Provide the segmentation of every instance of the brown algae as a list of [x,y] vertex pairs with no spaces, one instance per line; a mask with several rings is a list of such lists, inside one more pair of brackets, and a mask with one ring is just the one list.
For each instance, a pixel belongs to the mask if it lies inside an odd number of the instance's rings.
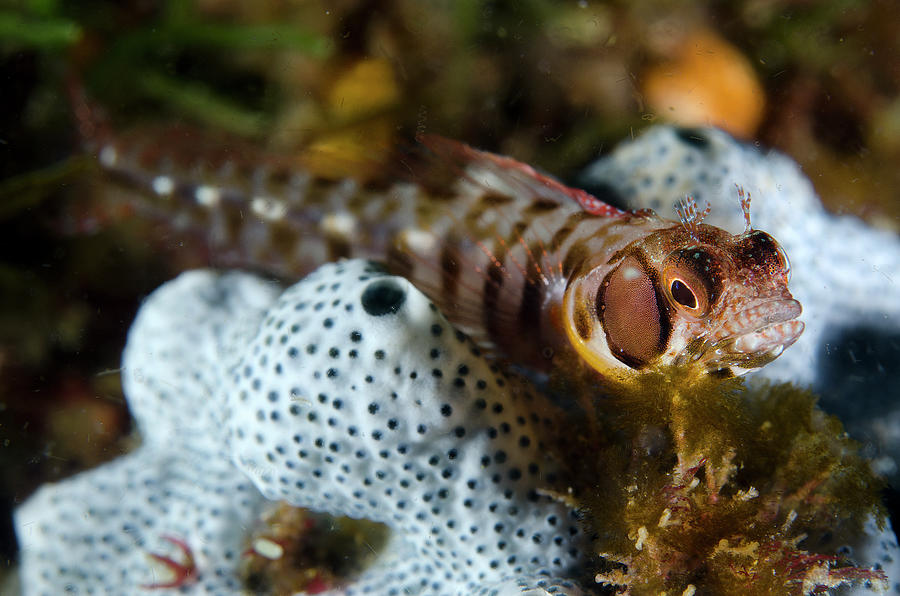
[[595,580],[625,594],[818,594],[840,585],[862,582],[877,589],[887,587],[884,572],[856,567],[820,543],[840,544],[860,535],[865,521],[873,516],[882,526],[885,516],[880,497],[883,485],[837,419],[817,409],[815,395],[787,384],[748,386],[739,379],[722,380],[674,369],[646,374],[630,389],[612,389],[612,396],[596,402],[598,430],[580,445],[573,472],[575,501],[585,512],[585,522],[596,535],[595,550],[603,561]]

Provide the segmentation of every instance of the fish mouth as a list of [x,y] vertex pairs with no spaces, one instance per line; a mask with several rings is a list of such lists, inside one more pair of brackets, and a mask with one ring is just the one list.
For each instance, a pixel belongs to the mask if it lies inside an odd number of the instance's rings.
[[727,317],[726,322],[704,336],[690,343],[683,352],[684,360],[699,363],[709,372],[727,376],[738,376],[759,368],[774,360],[799,338],[806,325],[797,319],[803,311],[800,303],[792,298],[778,298],[758,302]]

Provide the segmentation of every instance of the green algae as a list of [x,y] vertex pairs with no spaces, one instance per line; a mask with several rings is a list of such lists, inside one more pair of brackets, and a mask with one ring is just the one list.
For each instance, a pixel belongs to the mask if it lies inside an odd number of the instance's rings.
[[70,46],[79,40],[82,34],[82,28],[76,23],[67,19],[57,18],[33,18],[20,13],[9,11],[0,11],[0,38],[2,46],[19,50],[25,48],[35,48],[45,50],[56,50]]
[[189,82],[154,71],[145,71],[137,78],[142,90],[150,97],[171,107],[174,111],[217,130],[247,137],[260,137],[271,125],[264,115],[245,108],[212,91],[208,86]]
[[49,197],[63,184],[70,182],[78,175],[86,171],[92,164],[87,157],[76,156],[44,168],[23,173],[0,181],[0,221],[11,217],[38,205]]

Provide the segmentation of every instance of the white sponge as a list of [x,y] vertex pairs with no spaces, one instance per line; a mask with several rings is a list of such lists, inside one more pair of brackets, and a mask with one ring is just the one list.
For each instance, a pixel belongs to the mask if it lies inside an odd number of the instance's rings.
[[273,285],[244,274],[187,273],[156,291],[144,304],[129,335],[123,366],[126,393],[144,442],[138,450],[111,463],[38,491],[14,516],[22,553],[21,572],[26,594],[95,593],[124,594],[225,594],[241,592],[238,570],[252,530],[270,498],[333,514],[384,522],[393,531],[387,546],[370,567],[338,592],[344,594],[432,594],[583,593],[568,577],[588,568],[590,549],[571,509],[543,493],[560,483],[539,437],[557,432],[538,398],[518,380],[504,376],[406,280],[385,275],[363,260],[327,265],[279,296]]

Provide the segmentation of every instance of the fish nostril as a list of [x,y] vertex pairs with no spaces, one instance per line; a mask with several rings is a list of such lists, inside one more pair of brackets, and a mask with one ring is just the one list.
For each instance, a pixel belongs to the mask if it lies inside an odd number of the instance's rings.
[[382,316],[390,314],[396,314],[406,300],[406,291],[393,279],[377,280],[367,286],[361,297],[361,302],[363,307],[368,314],[374,316]]

